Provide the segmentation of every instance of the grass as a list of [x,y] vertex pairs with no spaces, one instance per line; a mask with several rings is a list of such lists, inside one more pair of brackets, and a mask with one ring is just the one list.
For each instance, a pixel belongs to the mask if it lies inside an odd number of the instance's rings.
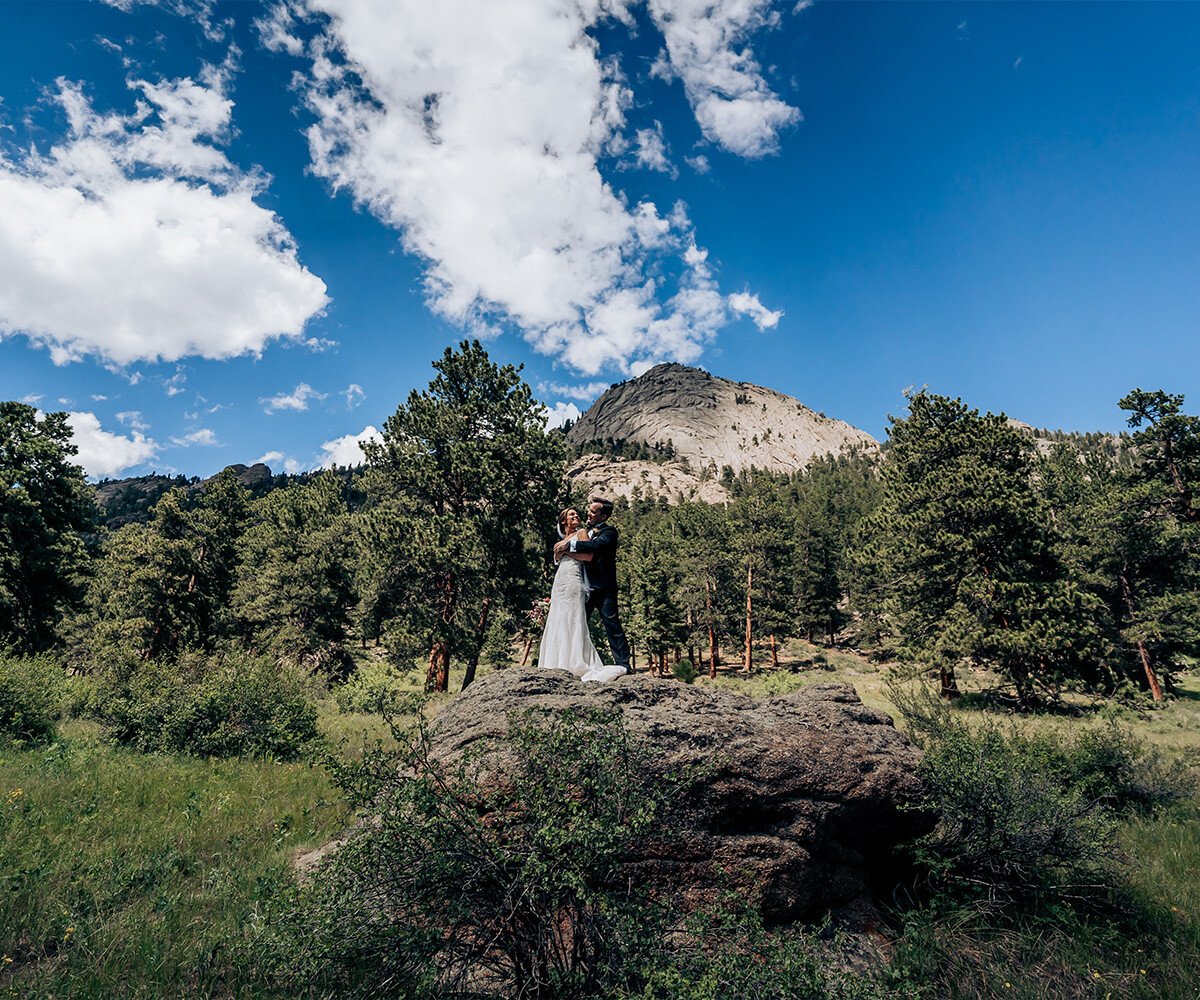
[[[255,759],[217,761],[130,752],[105,744],[90,723],[63,723],[57,743],[34,749],[0,748],[0,995],[16,998],[126,998],[267,996],[246,948],[269,901],[292,881],[292,860],[343,830],[348,817],[341,798],[320,766]],[[1113,912],[1087,915],[1066,908],[1003,922],[968,910],[921,910],[892,921],[897,995],[930,998],[1106,998],[1194,1000],[1200,992],[1200,801],[1167,812],[1122,822],[1121,843],[1131,860],[1129,883]],[[895,714],[887,694],[888,668],[850,653],[793,642],[782,648],[781,667],[742,675],[732,668],[708,683],[762,697],[783,694],[810,683],[850,682],[867,704]],[[1026,724],[1054,729],[1112,716],[1169,751],[1194,757],[1200,746],[1200,677],[1192,674],[1165,708],[1125,707],[1079,700],[1075,714],[1034,714]],[[377,714],[339,712],[331,697],[320,704],[321,732],[346,754],[389,734]],[[966,691],[985,691],[995,680],[982,674],[960,678]],[[403,673],[403,686],[419,689],[423,673]],[[965,713],[978,713],[978,700],[966,699]]]
[[299,850],[325,841],[346,823],[345,810],[321,768],[261,760],[218,761],[133,753],[101,744],[93,727],[76,721],[65,726],[59,741],[48,748],[0,752],[0,994],[16,997],[145,997],[234,995],[246,971],[233,965],[231,949],[259,898],[290,876],[290,860]]

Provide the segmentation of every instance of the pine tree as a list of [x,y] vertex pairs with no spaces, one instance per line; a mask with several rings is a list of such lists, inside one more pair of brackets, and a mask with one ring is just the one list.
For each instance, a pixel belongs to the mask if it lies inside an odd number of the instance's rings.
[[673,513],[679,569],[674,596],[675,603],[684,620],[685,636],[689,646],[698,645],[704,652],[697,658],[699,667],[707,653],[709,676],[716,677],[721,640],[727,635],[726,624],[732,616],[730,609],[736,590],[732,578],[733,569],[729,557],[729,522],[725,509],[698,502],[690,502],[678,506]]
[[60,620],[80,601],[87,558],[81,534],[90,525],[93,501],[81,468],[71,460],[76,453],[65,413],[40,414],[32,407],[15,401],[0,403],[0,645],[28,652],[44,649],[53,643]]
[[553,525],[563,454],[562,435],[545,431],[545,413],[514,365],[494,365],[478,341],[464,342],[433,364],[438,373],[425,392],[413,392],[384,425],[381,441],[363,446],[371,468],[362,480],[369,501],[358,536],[366,546],[388,546],[371,560],[385,578],[367,582],[366,591],[376,619],[382,608],[402,634],[420,638],[428,653],[427,687],[447,691],[452,657],[467,659],[465,683],[470,683],[486,636],[491,612],[499,601],[514,607],[528,598],[538,561],[529,548],[540,544],[548,525]]
[[249,495],[232,474],[226,471],[212,480],[197,496],[180,489],[169,490],[155,505],[147,525],[130,524],[106,537],[88,598],[88,612],[76,624],[76,633],[101,651],[111,643],[132,650],[142,659],[169,658],[188,648],[205,649],[232,633],[231,596],[237,573],[242,535],[249,521]]
[[283,659],[344,672],[349,662],[343,645],[354,600],[352,552],[343,482],[328,472],[304,484],[296,484],[271,492],[253,505],[251,526],[243,538],[241,566],[232,599],[241,634],[252,648],[270,650]]
[[794,619],[790,607],[790,596],[793,589],[787,512],[782,501],[779,487],[767,474],[758,474],[741,479],[735,499],[730,507],[731,551],[739,567],[739,587],[744,603],[743,671],[751,668],[754,639],[789,630]]
[[882,472],[882,505],[868,521],[870,542],[861,555],[877,581],[874,610],[904,657],[938,668],[943,697],[957,694],[955,668],[964,661],[992,666],[1010,680],[1023,704],[1031,700],[1036,684],[1055,688],[1064,676],[1072,673],[1093,638],[1078,590],[1069,583],[1055,547],[1047,510],[1031,482],[1031,442],[1002,415],[980,415],[960,401],[922,391],[909,394],[910,416],[892,422],[889,459]]

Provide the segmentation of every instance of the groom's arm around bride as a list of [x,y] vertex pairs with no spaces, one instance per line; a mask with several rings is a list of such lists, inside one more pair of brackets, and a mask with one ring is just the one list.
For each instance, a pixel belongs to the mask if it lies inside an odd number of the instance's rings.
[[560,555],[559,548],[578,554],[591,554],[592,558],[585,567],[589,591],[586,607],[589,616],[593,609],[598,609],[608,637],[615,663],[631,671],[628,641],[620,622],[618,608],[617,567],[616,561],[619,536],[616,528],[607,521],[613,510],[612,502],[599,498],[594,498],[588,509],[588,525],[591,537],[587,540],[572,539],[558,543],[555,548],[556,558]]

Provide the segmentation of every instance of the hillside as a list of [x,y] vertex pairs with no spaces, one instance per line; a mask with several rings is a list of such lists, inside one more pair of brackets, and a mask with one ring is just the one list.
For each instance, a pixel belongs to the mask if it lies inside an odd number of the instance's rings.
[[786,473],[806,466],[814,457],[879,447],[874,438],[849,424],[815,412],[791,396],[748,383],[734,382],[682,364],[659,364],[638,378],[612,386],[584,413],[567,434],[568,443],[580,454],[602,450],[605,442],[638,442],[665,447],[696,472],[707,468],[718,472],[727,465],[736,472],[754,468]]
[[840,454],[852,449],[875,449],[879,444],[866,432],[812,410],[793,397],[746,382],[734,382],[682,364],[656,365],[642,376],[609,388],[571,428],[565,438],[581,454],[594,449],[595,444],[610,441],[670,445],[674,455],[695,469],[731,467],[735,473],[751,467],[777,472],[791,472],[821,455]]

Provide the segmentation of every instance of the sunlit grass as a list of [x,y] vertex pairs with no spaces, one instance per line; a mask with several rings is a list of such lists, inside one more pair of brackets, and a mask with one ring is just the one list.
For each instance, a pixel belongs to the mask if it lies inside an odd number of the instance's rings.
[[40,749],[0,751],[0,957],[0,990],[14,997],[146,997],[232,994],[241,973],[231,962],[230,949],[253,902],[290,874],[290,861],[300,850],[323,842],[346,824],[345,808],[321,767],[254,759],[223,761],[135,753],[104,745],[87,723],[68,723],[56,744]]

